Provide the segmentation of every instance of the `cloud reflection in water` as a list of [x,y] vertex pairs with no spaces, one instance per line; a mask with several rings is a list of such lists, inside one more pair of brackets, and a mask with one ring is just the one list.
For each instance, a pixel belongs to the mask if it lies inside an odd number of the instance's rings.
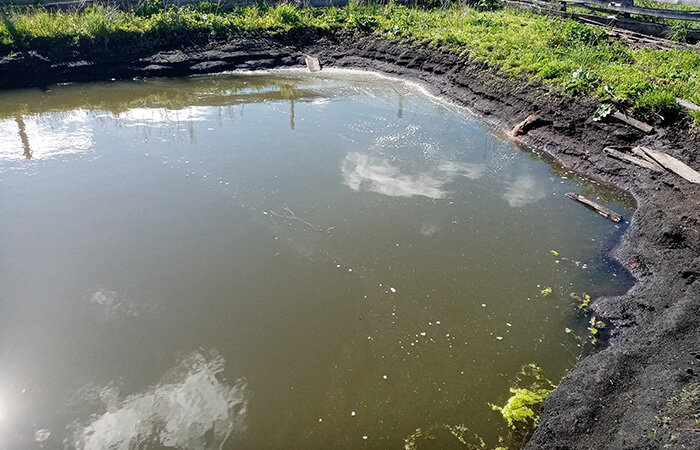
[[388,159],[366,155],[356,152],[350,152],[342,162],[341,167],[344,183],[355,191],[368,191],[394,197],[404,197],[423,196],[434,199],[446,198],[448,193],[444,188],[446,184],[461,176],[476,180],[481,177],[485,169],[485,165],[454,162],[449,161],[440,163],[425,171],[410,173],[403,172],[400,168],[391,164]]
[[220,379],[225,363],[222,357],[213,352],[207,353],[197,351],[187,357],[157,385],[153,386],[146,392],[129,396],[119,402],[116,387],[109,386],[91,393],[88,397],[97,397],[104,405],[107,412],[93,417],[88,424],[77,425],[73,441],[74,447],[86,450],[144,448],[154,444],[170,448],[193,449],[219,449],[230,436],[245,431],[248,399],[246,381],[240,378],[230,387]]
[[127,126],[169,126],[178,125],[185,122],[201,122],[207,119],[207,113],[211,113],[211,108],[203,106],[190,106],[180,109],[154,108],[133,108],[118,114],[116,118]]
[[546,196],[546,190],[543,186],[539,184],[533,176],[525,175],[527,176],[518,176],[509,184],[503,197],[511,207],[518,208],[535,203],[542,199]]

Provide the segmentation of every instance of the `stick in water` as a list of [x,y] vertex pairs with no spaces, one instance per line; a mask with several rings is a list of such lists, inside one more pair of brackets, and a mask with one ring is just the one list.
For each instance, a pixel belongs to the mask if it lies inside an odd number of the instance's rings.
[[603,216],[616,223],[620,222],[622,218],[620,215],[609,209],[593,201],[586,198],[579,194],[573,193],[566,193],[565,195],[569,198],[584,205],[585,206]]

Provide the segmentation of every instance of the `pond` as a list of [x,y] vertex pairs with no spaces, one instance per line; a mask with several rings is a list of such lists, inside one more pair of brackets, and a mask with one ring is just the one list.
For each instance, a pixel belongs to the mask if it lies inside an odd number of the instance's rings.
[[[463,425],[491,442],[503,431],[503,419],[489,404],[505,404],[514,378],[524,364],[535,362],[556,382],[573,365],[587,336],[586,323],[571,295],[620,293],[629,286],[629,276],[604,255],[619,239],[634,205],[626,196],[578,177],[517,147],[464,111],[430,96],[416,86],[371,74],[331,70],[313,74],[291,71],[68,85],[0,92],[0,445],[4,448],[400,448],[416,429]],[[623,214],[624,221],[616,225],[563,196],[568,191],[581,192]],[[421,448],[461,448],[449,433],[437,432]]]

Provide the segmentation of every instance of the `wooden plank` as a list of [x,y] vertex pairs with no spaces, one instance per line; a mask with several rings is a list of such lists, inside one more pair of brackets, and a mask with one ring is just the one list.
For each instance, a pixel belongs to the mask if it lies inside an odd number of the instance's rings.
[[306,55],[305,59],[306,65],[310,72],[317,72],[321,70],[321,67],[318,59],[317,58]]
[[[608,17],[592,14],[567,11],[563,12],[556,9],[533,5],[529,0],[497,0],[501,4],[514,8],[533,11],[555,17],[564,17],[574,19],[578,21],[603,27],[614,30],[625,30],[645,35],[659,38],[664,40],[658,45],[669,47],[682,47],[681,45],[675,44],[671,44],[667,39],[670,26],[664,24],[619,16],[614,16]],[[689,28],[687,32],[686,40],[690,45],[700,41],[700,30]]]
[[[609,14],[618,18],[631,18],[629,14],[653,18],[669,20],[692,21],[700,21],[700,15],[694,11],[670,10],[624,6],[619,6],[615,3],[610,3],[606,6],[596,2],[589,5],[587,0],[580,1],[576,0],[570,0],[574,1],[576,6],[598,12]],[[631,13],[627,11],[635,11]]]
[[625,123],[646,133],[651,133],[654,129],[652,126],[645,123],[637,120],[623,113],[616,111],[611,116]]
[[[550,1],[544,0],[521,0],[526,3],[530,3],[536,5],[541,6],[545,8],[556,8],[556,4]],[[560,3],[564,5],[566,4],[566,0],[564,0]],[[561,11],[560,8],[559,11]]]
[[[621,29],[633,32],[664,39],[669,46],[667,36],[671,28],[669,25],[629,18],[619,17],[610,18],[592,14],[578,13],[574,13],[571,18],[605,27],[613,27],[613,29]],[[700,30],[689,28],[687,31],[686,41],[691,44],[700,41]],[[673,47],[681,47],[677,44],[673,44]]]
[[618,18],[629,18],[629,14],[624,14],[619,17],[620,12],[610,7],[603,7],[599,5],[591,5],[583,3],[578,3],[574,6],[581,8],[584,8],[596,12],[604,13],[609,15],[608,18],[614,20]]
[[599,204],[582,196],[582,195],[574,193],[566,193],[565,195],[569,198],[577,202],[582,204],[592,210],[604,217],[616,223],[620,222],[623,218],[621,216],[610,209]]
[[[638,7],[620,2],[608,2],[600,0],[559,0],[559,1],[594,11],[609,14],[613,16],[621,13],[638,15],[673,20],[700,21],[700,11],[671,10],[651,8]],[[544,0],[518,0],[519,3],[523,3],[537,5],[546,8],[553,8],[555,5]],[[616,19],[621,19],[621,16]]]
[[671,10],[630,6],[615,2],[608,2],[601,0],[563,0],[570,4],[584,7],[591,6],[617,12],[667,19],[674,20],[700,21],[700,11],[693,11]]
[[622,152],[610,147],[605,147],[604,151],[608,156],[621,161],[628,162],[647,169],[651,170],[655,172],[664,172],[664,170],[661,166],[654,162],[650,162],[646,160],[639,157],[633,156]]
[[700,0],[656,0],[657,2],[676,5],[680,5],[687,6],[696,7],[700,8]]
[[632,153],[645,160],[651,163],[652,164],[659,165],[650,156],[643,151],[643,147],[637,146],[632,149]]
[[682,107],[694,112],[700,112],[700,106],[697,105],[687,100],[680,98],[676,98],[676,103]]
[[700,173],[691,168],[681,161],[663,152],[640,146],[636,148],[645,153],[652,159],[661,166],[685,179],[690,182],[696,184],[700,184]]

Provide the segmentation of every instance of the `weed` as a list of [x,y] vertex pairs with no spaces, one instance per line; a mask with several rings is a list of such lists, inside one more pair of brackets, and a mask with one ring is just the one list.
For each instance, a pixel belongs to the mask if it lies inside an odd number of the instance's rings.
[[507,447],[517,447],[525,443],[539,424],[539,411],[543,402],[557,386],[544,376],[542,369],[538,366],[531,363],[523,367],[510,391],[511,395],[504,406],[491,405],[492,409],[501,413],[502,417],[506,420],[510,433],[506,438],[500,439],[499,443],[508,442]]
[[666,416],[662,417],[656,416],[655,418],[658,424],[665,425],[669,423],[670,422],[670,418]]
[[584,293],[583,298],[578,308],[581,309],[586,309],[589,307],[591,299],[590,295]]
[[273,22],[282,24],[284,26],[289,26],[293,27],[301,25],[302,19],[298,8],[290,4],[283,3],[274,8],[270,9],[269,12],[270,17]]
[[565,92],[577,95],[588,95],[592,94],[595,87],[598,82],[598,78],[597,75],[589,70],[585,70],[581,67],[573,72],[570,80],[565,87]]
[[681,391],[680,398],[680,403],[692,403],[700,401],[700,385],[694,385],[692,386],[687,386]]
[[[105,6],[89,6],[73,12],[48,11],[39,7],[0,9],[0,56],[15,51],[33,50],[52,39],[53,47],[77,45],[108,39],[113,46],[121,39],[125,46],[157,44],[187,33],[224,34],[240,30],[274,31],[302,27],[328,29],[334,27],[348,27],[389,36],[407,36],[419,41],[437,44],[447,43],[459,46],[470,59],[496,66],[517,79],[521,77],[540,80],[563,89],[571,96],[590,95],[632,111],[643,118],[655,119],[674,118],[684,114],[700,124],[700,112],[682,112],[675,104],[675,96],[700,103],[700,53],[690,49],[661,50],[629,47],[609,40],[602,29],[574,22],[505,8],[491,10],[489,0],[471,2],[477,8],[453,6],[435,9],[424,9],[394,4],[352,3],[345,7],[303,8],[290,4],[269,5],[263,0],[254,5],[223,10],[211,2],[181,6],[164,6],[163,0],[145,0],[137,11],[127,11]],[[682,39],[683,28],[674,30],[676,39]]]
[[686,26],[678,25],[674,25],[670,27],[666,33],[666,37],[670,40],[681,43],[685,43],[687,40],[688,31]]
[[605,328],[605,324],[603,321],[597,320],[596,315],[590,318],[588,330],[591,335],[591,343],[595,345],[598,341],[597,337],[600,331]]
[[598,122],[603,120],[612,114],[613,110],[612,106],[608,104],[604,104],[600,106],[599,106],[594,113],[593,117],[593,121],[594,121]]
[[162,0],[143,0],[140,5],[140,6],[136,11],[137,14],[141,16],[148,16],[162,12],[165,8]]
[[494,405],[493,409],[500,412],[510,427],[514,429],[523,424],[531,422],[536,426],[539,424],[539,420],[533,407],[542,403],[547,396],[552,392],[547,389],[542,389],[535,391],[528,389],[521,389],[511,388],[510,391],[512,395],[508,400],[505,406],[501,407]]
[[503,434],[499,435],[495,447],[488,445],[482,437],[475,433],[471,432],[467,426],[463,424],[455,425],[434,423],[417,429],[404,439],[404,450],[416,450],[422,447],[422,443],[432,440],[441,434],[450,436],[455,439],[465,448],[469,450],[499,450],[518,449],[523,447],[534,431],[539,423],[539,412],[543,401],[557,386],[545,376],[543,370],[534,363],[523,365],[520,371],[516,376],[510,389],[511,395],[503,407],[489,404],[494,411],[498,411],[504,420]]
[[424,437],[423,431],[419,427],[413,433],[404,439],[404,450],[414,450],[418,449],[418,440]]

